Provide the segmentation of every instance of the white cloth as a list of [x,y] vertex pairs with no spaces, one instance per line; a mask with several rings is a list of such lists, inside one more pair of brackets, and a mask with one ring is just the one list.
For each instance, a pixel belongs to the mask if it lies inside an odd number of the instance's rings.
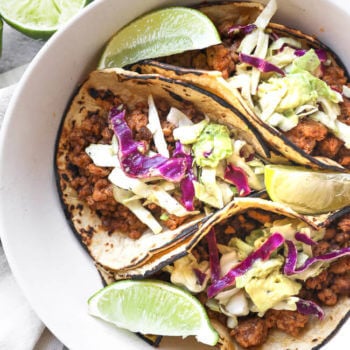
[[[0,241],[0,350],[63,350],[64,346],[52,335],[31,308],[28,302],[23,295],[12,274],[8,264]],[[8,87],[0,89],[0,127],[1,127],[6,108],[16,86],[15,84]]]

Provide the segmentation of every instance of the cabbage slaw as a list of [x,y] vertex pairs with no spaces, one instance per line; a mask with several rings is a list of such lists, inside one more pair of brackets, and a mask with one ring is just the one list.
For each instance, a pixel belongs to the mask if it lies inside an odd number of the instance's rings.
[[[291,310],[323,319],[325,315],[323,309],[312,300],[306,300],[298,296],[301,286],[301,282],[308,278],[316,276],[328,267],[330,263],[344,256],[350,255],[350,247],[344,248],[321,255],[314,256],[310,247],[322,239],[326,231],[324,228],[314,229],[298,219],[287,218],[275,220],[271,223],[265,223],[261,229],[254,230],[243,239],[236,237],[232,238],[228,244],[218,244],[214,227],[206,236],[208,247],[208,257],[198,260],[190,253],[185,257],[175,261],[177,265],[165,267],[165,271],[169,272],[172,283],[180,285],[193,293],[206,292],[208,297],[206,304],[208,308],[227,316],[227,324],[228,328],[234,328],[238,322],[237,317],[245,316],[252,312],[262,317],[268,309],[285,310]],[[188,266],[186,272],[182,272],[178,267],[184,265],[185,259],[190,259],[192,272]],[[201,269],[205,275],[198,280],[195,269]],[[186,278],[181,278],[181,274],[186,274]],[[172,275],[176,271],[176,280]]]
[[330,64],[326,51],[322,49],[302,49],[301,41],[288,37],[280,37],[273,33],[269,33],[267,27],[277,8],[276,0],[271,0],[253,24],[250,25],[251,30],[246,33],[238,49],[240,63],[236,66],[236,74],[227,80],[231,87],[240,90],[242,96],[248,105],[264,122],[285,132],[290,130],[298,124],[301,118],[308,117],[323,124],[330,132],[343,141],[346,148],[350,149],[350,126],[336,119],[340,114],[339,103],[343,102],[343,96],[347,97],[349,89],[346,85],[341,92],[336,91],[322,80],[323,68]]
[[[255,156],[252,148],[244,141],[233,138],[227,127],[222,125],[211,123],[208,117],[197,123],[193,123],[189,117],[177,108],[171,107],[167,116],[166,120],[174,125],[173,136],[175,140],[175,147],[171,154],[163,133],[159,116],[153,97],[149,95],[148,100],[148,123],[147,128],[151,131],[156,152],[147,149],[144,142],[134,140],[132,132],[125,119],[127,111],[123,105],[115,106],[110,110],[109,118],[114,134],[111,145],[91,144],[86,148],[86,152],[96,166],[113,168],[107,179],[114,185],[113,193],[115,200],[124,205],[136,215],[155,234],[161,233],[164,229],[163,221],[170,215],[184,217],[199,214],[199,207],[204,206],[205,212],[210,212],[213,208],[218,209],[223,208],[235,195],[246,196],[253,190],[261,190],[263,186],[263,162]],[[145,206],[152,203],[162,208],[163,213],[158,219]],[[250,159],[246,158],[243,150],[250,152]],[[196,208],[195,203],[198,199],[202,203]]]

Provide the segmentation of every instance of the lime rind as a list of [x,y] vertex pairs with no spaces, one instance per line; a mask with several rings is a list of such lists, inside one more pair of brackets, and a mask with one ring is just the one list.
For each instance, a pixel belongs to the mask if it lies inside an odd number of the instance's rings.
[[137,332],[149,334],[186,337],[192,335],[196,336],[199,341],[209,345],[215,345],[218,340],[218,335],[211,325],[204,308],[196,298],[184,290],[169,283],[151,280],[137,281],[126,280],[114,283],[102,289],[96,293],[88,300],[89,312],[92,315],[112,323],[121,328],[127,329],[133,332]]
[[194,9],[183,7],[171,7],[152,12],[142,16],[125,26],[114,35],[107,45],[101,57],[98,68],[123,67],[141,60],[171,55],[190,50],[200,49],[221,43],[220,36],[215,26],[208,17],[199,11]]

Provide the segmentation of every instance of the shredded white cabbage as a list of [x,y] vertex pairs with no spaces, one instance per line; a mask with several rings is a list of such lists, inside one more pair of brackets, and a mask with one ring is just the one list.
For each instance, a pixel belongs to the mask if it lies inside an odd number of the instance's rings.
[[278,127],[281,130],[285,132],[290,130],[296,126],[298,125],[299,120],[298,115],[295,114],[291,116],[286,117],[285,115],[276,112],[271,115],[267,120],[268,124],[272,126]]
[[225,276],[229,271],[239,263],[239,259],[238,256],[237,251],[232,249],[232,250],[227,252],[223,254],[222,255],[220,259],[220,265],[221,277]]
[[345,85],[344,86],[343,84],[342,93],[345,97],[350,98],[350,87],[349,87]]
[[180,217],[196,214],[199,212],[190,212],[185,209],[179,202],[163,189],[159,186],[155,185],[148,185],[141,181],[140,179],[128,177],[121,168],[114,168],[110,174],[108,178],[110,182],[119,187],[125,189],[134,193],[135,194],[147,199],[148,201],[156,204],[167,211],[168,213]]
[[[278,50],[282,49],[283,46],[286,45],[292,46],[294,48],[302,48],[301,43],[293,38],[289,37],[280,37],[272,43],[269,48],[270,51]],[[294,54],[294,49],[292,49],[293,51]],[[283,50],[285,49],[287,48],[283,48]]]
[[176,127],[187,126],[193,125],[193,122],[187,116],[187,115],[182,112],[178,109],[172,106],[166,118],[166,120],[176,126]]
[[224,180],[217,179],[217,185],[219,188],[222,194],[223,204],[225,205],[229,203],[232,199],[234,195],[234,193],[231,188],[232,185],[228,183],[223,181]]
[[238,324],[238,320],[237,317],[233,316],[229,316],[231,317],[228,317],[226,323],[227,327],[231,329],[235,328]]
[[186,145],[195,143],[202,132],[209,122],[205,119],[200,122],[195,124],[179,126],[173,130],[173,135],[175,140],[180,140],[181,144]]
[[245,36],[241,42],[241,43],[237,51],[242,53],[245,54],[251,54],[256,46],[257,45],[259,33],[258,30],[255,30]]
[[337,131],[335,133],[339,138],[340,139],[345,142],[345,147],[349,149],[350,149],[350,126],[337,120],[336,120],[335,124],[336,124]]
[[290,275],[287,277],[293,280],[302,280],[304,281],[310,278],[318,276],[328,265],[328,264],[321,261],[317,261],[305,270],[305,271],[297,273],[298,274],[292,275]]
[[299,106],[295,110],[295,112],[299,118],[307,116],[317,112],[318,110],[318,108],[316,106],[308,104],[307,104]]
[[214,298],[220,302],[222,304],[224,304],[228,302],[230,298],[239,292],[241,290],[238,288],[233,287],[229,289],[228,289],[217,294]]
[[319,97],[317,101],[321,106],[323,111],[325,112],[327,116],[330,121],[336,121],[338,116],[339,114],[340,116],[340,107],[338,103],[335,103],[323,97]]
[[[253,55],[262,59],[265,59],[266,56],[268,51],[269,37],[270,36],[263,31],[264,30],[259,30],[257,45],[254,51]],[[251,80],[251,84],[250,88],[251,92],[251,96],[256,94],[260,79],[261,74],[260,70],[254,67],[253,67],[252,71]]]
[[142,203],[137,199],[129,200],[132,195],[132,193],[126,190],[120,188],[114,185],[113,190],[113,195],[116,201],[126,206],[137,218],[151,229],[153,233],[157,234],[162,232],[163,228],[153,216],[150,211],[143,207]]
[[243,99],[248,105],[248,107],[254,110],[255,108],[252,97],[251,92],[251,71],[244,71],[237,66],[237,75],[234,76],[230,78],[229,77],[228,84],[230,87],[235,89],[239,89]]
[[344,146],[349,149],[350,149],[350,126],[337,120],[331,120],[331,119],[328,114],[325,113],[321,111],[319,111],[309,116],[311,117],[310,118],[321,123],[327,127],[332,133],[345,143]]
[[200,178],[201,182],[193,181],[195,190],[195,194],[196,198],[197,198],[203,202],[208,204],[213,207],[217,208],[221,208],[224,206],[223,197],[221,190],[216,181],[216,168],[203,167],[202,169]]
[[243,290],[239,290],[239,291],[229,298],[229,300],[223,305],[226,311],[226,312],[230,314],[230,316],[244,316],[249,314],[249,310],[248,301],[246,296]]
[[[287,97],[289,103],[293,97],[297,102],[298,95],[296,92],[297,88],[294,83],[289,86],[283,86],[283,84],[277,84],[269,90],[262,94],[263,89],[267,88],[263,81],[259,86],[261,79],[261,72],[256,68],[241,62],[237,67],[237,74],[228,80],[228,85],[235,89],[239,89],[242,96],[250,108],[255,111],[260,118],[270,125],[276,127],[285,132],[295,127],[301,118],[307,116],[323,124],[335,135],[340,139],[345,142],[345,147],[350,148],[350,130],[349,126],[338,121],[337,118],[340,114],[340,108],[339,104],[342,100],[342,95],[330,89],[327,84],[320,80],[310,81],[310,85],[313,83],[318,87],[314,89],[317,99],[313,101],[300,101],[301,105],[284,111],[278,110],[282,108],[279,104]],[[269,37],[265,30],[272,17],[275,13],[277,9],[277,4],[276,0],[270,0],[255,22],[257,29],[245,36],[238,49],[239,52],[263,59],[277,66],[286,70],[288,78],[293,73],[291,69],[296,58],[294,53],[296,48],[301,48],[301,42],[296,39],[288,37],[281,37],[276,40],[268,47]],[[347,86],[343,86],[343,96],[350,97],[350,88]],[[259,97],[258,102],[254,103],[253,96],[257,94],[257,90]],[[308,108],[310,104],[314,104],[312,108]],[[249,71],[246,67],[250,67]]]
[[[240,151],[242,147],[246,145],[246,142],[241,140],[233,140],[233,152],[231,156],[226,160],[230,163],[242,169],[245,173],[247,177],[250,188],[257,190],[261,190],[265,187],[264,182],[263,172],[264,166],[263,162],[257,159],[253,162],[246,162],[244,158],[240,156]],[[218,176],[223,178],[223,174],[218,172]]]
[[161,125],[157,109],[154,102],[152,95],[149,95],[148,100],[149,109],[148,120],[148,126],[147,124],[148,129],[152,132],[155,146],[159,154],[163,155],[165,157],[169,158],[169,152],[167,146],[167,145]]
[[[270,0],[268,4],[266,5],[264,9],[257,18],[254,23],[257,26],[257,30],[253,31],[244,37],[239,47],[238,51],[246,54],[250,54],[253,52],[254,48],[258,46],[258,47],[263,46],[260,42],[262,40],[267,40],[263,36],[259,36],[259,33],[264,31],[273,16],[277,10],[277,5],[276,0]],[[263,58],[265,57],[260,57]]]
[[[175,261],[172,267],[170,264],[163,269],[171,274],[171,282],[176,285],[182,286],[191,292],[196,293],[201,292],[205,290],[210,277],[210,271],[209,262],[204,260],[199,263],[192,254],[188,254],[188,255]],[[203,284],[199,284],[194,268],[198,270],[206,275]]]
[[268,120],[274,113],[281,101],[284,96],[286,95],[287,91],[287,87],[283,85],[279,85],[277,89],[270,91],[266,92],[268,93],[263,94],[259,100],[259,104],[260,110],[259,117],[264,121],[268,121]]
[[260,29],[265,29],[268,25],[271,19],[276,12],[277,10],[277,1],[275,0],[270,0],[264,9],[255,21],[255,25]]
[[292,296],[291,296],[286,299],[279,302],[272,307],[272,309],[279,310],[288,310],[293,311],[297,310],[297,307],[296,302],[299,301],[300,298]]
[[120,165],[119,160],[117,155],[114,150],[112,145],[100,144],[90,144],[85,150],[85,151],[89,156],[92,160],[93,162],[96,166],[105,167],[115,167]]
[[286,46],[282,51],[276,53],[272,53],[271,47],[273,44],[269,47],[269,51],[266,60],[272,64],[273,64],[280,68],[284,68],[287,70],[289,66],[295,59],[295,49],[291,47]]
[[[175,185],[172,183],[165,181],[163,181],[158,184],[159,188],[160,188],[165,191],[171,191],[175,189]],[[132,196],[129,198],[124,200],[124,203],[126,203],[130,201],[132,201],[136,199],[142,199],[143,197],[139,195],[135,195],[131,194]]]

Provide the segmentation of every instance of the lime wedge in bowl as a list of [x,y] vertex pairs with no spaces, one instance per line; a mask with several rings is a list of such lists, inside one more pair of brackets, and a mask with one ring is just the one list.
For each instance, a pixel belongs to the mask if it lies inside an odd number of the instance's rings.
[[215,345],[219,339],[217,333],[210,324],[208,317],[204,308],[196,298],[184,290],[169,283],[152,280],[134,281],[136,280],[122,280],[114,283],[100,290],[89,299],[88,304],[90,314],[112,323],[121,328],[127,329],[133,332],[139,332],[145,334],[176,336],[186,337],[192,335],[196,336],[197,340],[208,345]]
[[266,189],[271,199],[276,202],[280,202],[303,214],[318,214],[325,213],[339,209],[350,204],[350,174],[346,173],[313,171],[302,167],[275,165],[269,165],[265,167],[265,183]]
[[62,0],[58,1],[38,0],[0,0],[0,14],[8,24],[24,34],[35,39],[46,39],[52,35],[61,25],[65,23],[87,4],[91,0]]
[[152,12],[140,17],[124,27],[114,35],[107,45],[100,60],[99,68],[123,67],[138,61],[144,59],[166,56],[190,50],[200,49],[221,43],[220,36],[216,28],[209,18],[198,10],[181,7],[172,7]]

